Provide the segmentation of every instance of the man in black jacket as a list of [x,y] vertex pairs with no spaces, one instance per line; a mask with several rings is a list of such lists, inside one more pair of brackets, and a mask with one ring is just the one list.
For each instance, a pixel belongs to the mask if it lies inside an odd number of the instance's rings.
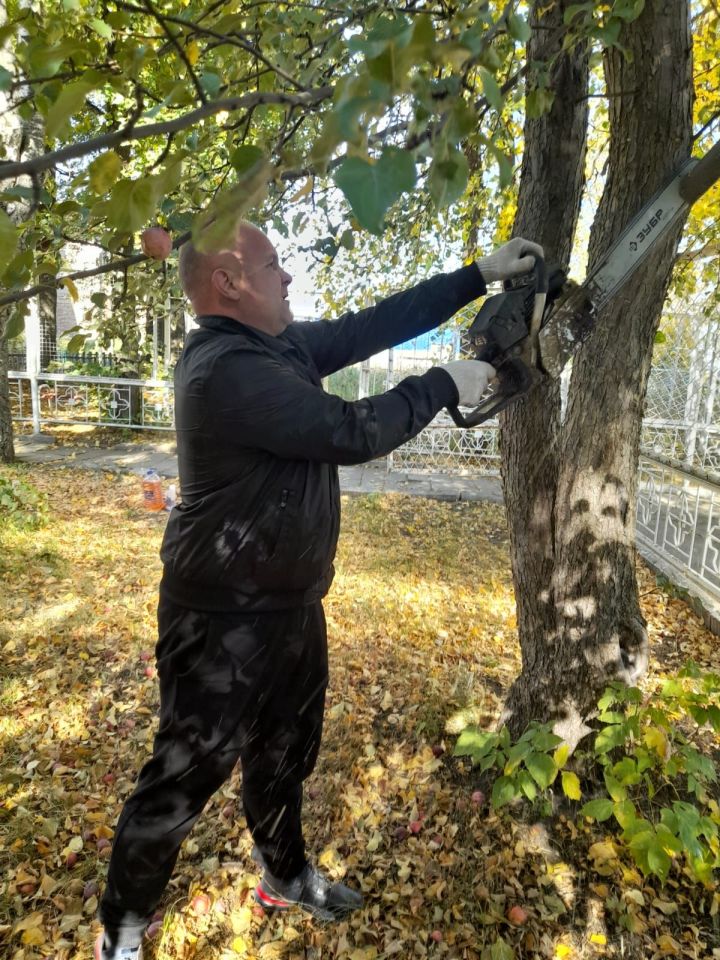
[[477,405],[495,371],[490,365],[472,360],[455,361],[408,378],[387,393],[350,403],[324,392],[321,378],[435,327],[485,292],[485,281],[501,280],[530,270],[541,247],[516,238],[489,257],[447,275],[439,275],[357,314],[347,314],[335,322],[293,323],[287,297],[290,275],[282,269],[273,245],[260,229],[242,222],[230,249],[204,255],[187,243],[180,252],[180,277],[200,326],[189,335],[175,373],[175,414],[182,503],[170,515],[161,551],[164,569],[160,590],[157,659],[161,699],[159,727],[151,757],[119,819],[101,912],[106,932],[95,948],[99,960],[138,960],[142,932],[169,879],[182,842],[209,799],[241,760],[244,810],[263,874],[255,896],[266,909],[285,909],[294,903],[320,919],[337,919],[363,904],[360,894],[323,876],[306,858],[301,825],[302,784],[313,769],[320,744],[327,674],[326,628],[321,601],[331,585],[341,512],[337,465],[362,463],[388,453],[420,432],[444,406]]

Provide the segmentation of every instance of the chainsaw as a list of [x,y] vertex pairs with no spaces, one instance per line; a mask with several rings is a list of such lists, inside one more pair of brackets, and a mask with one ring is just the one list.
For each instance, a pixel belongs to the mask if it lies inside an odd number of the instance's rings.
[[567,362],[591,333],[601,310],[637,269],[657,242],[688,209],[720,176],[720,145],[718,141],[701,160],[689,159],[671,179],[639,211],[582,284],[570,283],[562,269],[536,257],[533,273],[506,283],[504,292],[487,298],[467,332],[475,353],[475,359],[490,363],[498,371],[490,389],[473,410],[464,414],[456,407],[448,409],[454,421],[460,427],[474,427],[490,419],[545,380],[559,378]]

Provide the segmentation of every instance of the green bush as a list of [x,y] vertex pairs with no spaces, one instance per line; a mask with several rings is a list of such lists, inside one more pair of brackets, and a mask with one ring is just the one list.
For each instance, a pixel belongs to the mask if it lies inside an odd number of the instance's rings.
[[[642,872],[666,880],[674,859],[683,864],[687,872],[698,881],[707,883],[720,863],[720,808],[712,793],[719,779],[713,761],[701,748],[701,741],[720,732],[720,675],[702,672],[692,661],[676,676],[664,680],[649,694],[621,684],[611,684],[598,703],[598,727],[591,750],[578,751],[573,763],[586,773],[587,787],[596,795],[579,809],[579,815],[598,821],[615,820],[619,837]],[[506,728],[490,732],[468,727],[459,737],[454,754],[468,757],[483,771],[498,770],[490,801],[496,809],[522,797],[532,802],[548,802],[551,787],[559,776],[564,795],[574,802],[583,799],[583,785],[575,772],[564,769],[569,758],[569,747],[553,734],[549,725],[532,724],[514,745]]]

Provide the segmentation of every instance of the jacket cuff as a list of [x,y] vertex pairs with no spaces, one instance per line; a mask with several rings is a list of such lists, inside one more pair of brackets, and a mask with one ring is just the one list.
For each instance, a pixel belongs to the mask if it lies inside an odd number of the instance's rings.
[[486,283],[476,263],[474,262],[447,275],[453,280],[453,286],[456,291],[458,300],[462,305],[469,303],[486,293],[487,289]]
[[422,376],[431,387],[433,394],[437,399],[441,408],[445,407],[456,406],[459,400],[459,394],[454,380],[448,372],[438,367],[433,367]]

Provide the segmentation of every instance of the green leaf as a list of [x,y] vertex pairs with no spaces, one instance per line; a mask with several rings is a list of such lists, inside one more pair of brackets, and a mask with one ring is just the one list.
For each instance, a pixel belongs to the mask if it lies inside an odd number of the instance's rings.
[[88,169],[90,187],[96,194],[103,195],[107,193],[118,179],[122,169],[122,160],[115,151],[111,150],[101,155],[91,162]]
[[570,25],[578,14],[582,14],[583,19],[586,19],[588,14],[592,14],[594,3],[590,0],[590,2],[586,2],[570,5],[565,11],[563,18],[564,25]]
[[659,329],[655,334],[654,339],[654,343],[659,344],[665,343],[667,340],[666,334]]
[[18,229],[4,210],[0,209],[0,273],[2,273],[15,256],[18,245]]
[[479,72],[481,77],[484,94],[489,104],[499,113],[502,111],[504,100],[503,95],[493,75],[482,67]]
[[110,26],[102,20],[98,18],[93,18],[89,20],[88,24],[102,39],[111,40],[113,36],[113,32]]
[[468,174],[468,165],[466,157],[462,151],[454,147],[449,147],[443,156],[435,158],[431,167],[429,177],[430,192],[437,209],[441,209],[449,205],[463,195],[467,184]]
[[619,39],[622,23],[620,19],[611,17],[603,27],[597,27],[591,31],[592,35],[601,40],[605,46],[610,47],[614,46]]
[[351,37],[347,43],[348,48],[353,52],[361,53],[368,60],[376,59],[393,45],[402,48],[410,42],[413,32],[413,26],[411,22],[402,17],[380,17],[365,37]]
[[10,86],[13,80],[13,74],[4,67],[0,66],[0,91],[6,91]]
[[490,960],[515,960],[516,954],[512,946],[501,937],[500,936],[490,948]]
[[594,748],[595,752],[599,754],[604,754],[625,742],[626,734],[623,724],[614,724],[604,728],[598,733],[595,741]]
[[526,112],[528,117],[532,119],[536,119],[549,112],[553,104],[555,95],[553,91],[543,88],[535,88],[526,95]]
[[613,800],[606,798],[598,798],[587,803],[582,807],[580,812],[583,816],[590,817],[600,822],[607,820],[613,813],[614,807]]
[[72,115],[78,112],[84,106],[88,93],[96,87],[95,81],[84,79],[64,85],[59,95],[48,111],[46,118],[46,135],[50,138],[54,138],[60,135],[65,129]]
[[638,18],[643,11],[645,4],[645,0],[615,0],[612,11],[613,17],[617,17],[629,22]]
[[199,77],[201,85],[206,94],[212,98],[216,97],[220,91],[221,83],[221,77],[216,73],[209,71],[203,71]]
[[76,334],[67,341],[66,347],[67,353],[77,353],[83,350],[87,339],[89,339],[90,334]]
[[533,777],[540,788],[545,789],[552,783],[556,776],[558,771],[553,759],[545,754],[536,753],[531,755],[525,760],[525,764],[528,770]]
[[193,228],[193,242],[203,253],[222,249],[225,245],[231,242],[238,220],[249,210],[260,204],[266,195],[273,168],[269,162],[263,159],[245,170],[234,187],[218,195],[210,206],[196,218]]
[[563,791],[568,798],[572,800],[580,800],[582,794],[579,779],[575,773],[568,771],[562,771],[561,775],[562,787]]
[[494,781],[491,796],[491,803],[494,808],[499,808],[515,799],[517,795],[517,790],[515,784],[509,777],[501,776]]
[[352,250],[355,246],[355,241],[354,232],[350,229],[344,230],[339,239],[339,242],[342,247],[347,250]]
[[263,151],[260,147],[254,145],[244,144],[233,150],[229,157],[230,163],[239,175],[245,174],[252,169],[255,165],[265,160],[265,155]]
[[630,826],[637,818],[635,805],[631,800],[628,799],[616,802],[613,806],[613,813],[617,821],[623,830],[627,830]]
[[[5,325],[5,338],[9,341],[23,334],[26,314],[30,311],[27,301],[17,305],[9,317]],[[0,331],[2,331],[2,323],[0,320]]]
[[413,189],[416,178],[415,163],[411,153],[394,147],[384,149],[376,164],[370,163],[358,157],[346,157],[335,172],[334,180],[347,199],[358,222],[369,231],[377,235],[383,232],[385,213],[394,201],[403,193]]
[[152,216],[155,211],[157,200],[157,183],[154,177],[143,177],[136,180],[123,180],[116,182],[112,189],[111,196],[106,208],[109,223],[122,233],[133,233],[142,228]]
[[666,879],[671,865],[671,858],[665,850],[661,842],[658,838],[653,838],[647,848],[647,861],[650,871],[656,875],[663,881]]
[[515,14],[510,14],[508,18],[508,30],[511,36],[520,43],[527,43],[531,35],[531,29],[526,20]]
[[496,747],[498,738],[496,733],[492,731],[485,731],[475,727],[468,727],[462,731],[459,737],[454,750],[454,755],[459,756],[470,755],[476,760],[486,755]]
[[538,797],[538,791],[534,781],[527,770],[520,770],[515,779],[523,794],[532,802]]
[[621,801],[627,799],[627,789],[614,778],[607,768],[604,771],[604,778],[607,790],[614,801]]
[[622,785],[626,786],[640,783],[641,777],[638,771],[636,762],[630,757],[625,757],[612,767],[612,774]]

